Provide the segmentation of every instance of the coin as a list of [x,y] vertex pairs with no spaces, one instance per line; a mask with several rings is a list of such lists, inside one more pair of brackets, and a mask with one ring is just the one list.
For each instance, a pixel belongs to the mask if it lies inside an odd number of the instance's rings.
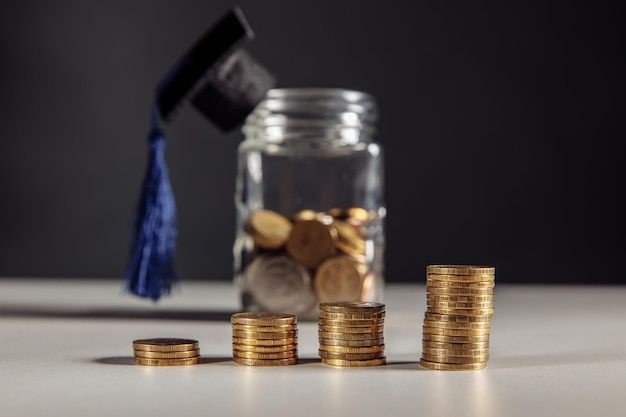
[[253,325],[257,326],[270,325],[288,325],[297,323],[296,315],[291,314],[273,313],[263,312],[246,312],[242,313],[236,313],[231,316],[231,324]]
[[355,320],[345,319],[329,319],[319,318],[319,324],[327,326],[352,327],[363,327],[380,326],[384,325],[384,318],[372,319]]
[[425,325],[423,327],[423,333],[432,334],[444,335],[449,336],[464,336],[485,335],[489,335],[491,329],[452,329],[432,327]]
[[438,356],[471,357],[476,357],[487,356],[489,353],[489,348],[475,349],[470,350],[462,349],[451,349],[433,348],[424,346],[422,349],[422,352],[428,354]]
[[474,303],[493,302],[494,298],[493,295],[447,295],[426,293],[427,300],[431,300],[441,302],[447,302],[470,303]]
[[423,333],[423,340],[435,341],[453,343],[468,343],[485,342],[489,342],[490,338],[490,334],[478,335],[467,335],[461,336],[447,335],[435,334]]
[[324,216],[324,213],[319,212],[312,210],[302,210],[292,215],[292,220],[295,222],[310,220],[314,220]]
[[427,306],[437,308],[462,309],[486,309],[494,307],[494,301],[486,302],[455,302],[435,301],[431,299],[427,299]]
[[450,322],[442,321],[424,320],[424,325],[429,327],[433,327],[447,329],[490,329],[491,321],[483,322]]
[[460,265],[429,265],[426,270],[427,274],[434,274],[457,275],[495,275],[495,267],[489,266]]
[[384,337],[377,338],[373,339],[355,340],[337,339],[330,339],[319,337],[319,341],[320,345],[331,346],[359,347],[377,346],[384,345]]
[[292,344],[271,346],[253,345],[248,345],[233,343],[232,346],[233,350],[237,350],[249,352],[266,353],[272,353],[287,352],[297,350],[297,343]]
[[269,339],[245,338],[233,337],[231,342],[241,345],[266,346],[273,346],[293,344],[297,343],[298,339],[295,337],[279,339]]
[[279,332],[292,331],[297,330],[297,325],[291,325],[269,326],[259,326],[245,325],[233,324],[232,327],[233,330],[241,331],[254,332]]
[[428,320],[443,322],[443,321],[450,322],[465,322],[463,323],[472,322],[488,322],[492,319],[492,315],[478,315],[474,316],[462,315],[454,315],[425,312],[425,319]]
[[316,293],[321,302],[344,301],[356,301],[360,299],[362,289],[363,277],[359,269],[358,263],[351,259],[343,256],[336,256],[325,260],[318,268],[315,274],[314,283],[315,294]]
[[134,363],[139,365],[158,366],[175,366],[192,365],[200,363],[200,356],[196,357],[189,358],[171,359],[155,359],[139,357],[134,357]]
[[377,359],[385,357],[383,350],[379,352],[359,353],[349,353],[341,352],[343,353],[331,352],[319,349],[318,353],[321,358],[328,359],[354,360],[364,360]]
[[322,302],[319,306],[320,310],[331,313],[376,313],[385,311],[385,304],[382,303],[354,301],[355,302]]
[[427,274],[427,279],[431,280],[442,281],[446,281],[466,283],[481,282],[494,282],[494,275],[453,275],[431,274]]
[[467,288],[474,289],[495,288],[495,281],[475,282],[448,281],[441,281],[427,278],[426,283],[427,288]]
[[475,288],[471,288],[465,287],[461,288],[457,287],[435,287],[431,286],[427,288],[427,295],[467,295],[467,296],[472,295],[478,296],[485,295],[493,295],[494,291],[493,287]]
[[359,340],[378,339],[383,337],[383,331],[376,332],[362,333],[344,333],[332,332],[318,331],[318,338],[330,339],[351,340]]
[[323,311],[319,311],[319,319],[347,320],[370,320],[382,318],[386,316],[385,312],[367,313],[331,313]]
[[431,313],[445,314],[460,315],[471,315],[480,316],[489,315],[494,313],[494,308],[469,308],[465,309],[461,308],[454,308],[434,307],[428,306],[427,311]]
[[354,226],[344,221],[338,220],[334,220],[333,225],[337,231],[337,238],[335,245],[338,249],[347,254],[356,257],[365,255],[366,251],[366,242],[361,233]]
[[328,210],[328,214],[337,219],[352,219],[357,221],[360,223],[364,223],[370,220],[375,214],[370,215],[368,211],[363,208],[333,208]]
[[144,339],[134,340],[132,343],[134,350],[153,351],[163,352],[180,351],[187,351],[195,349],[198,349],[199,345],[197,340],[189,339],[167,338],[154,338],[152,339]]
[[137,357],[157,359],[169,359],[190,358],[200,356],[200,352],[199,349],[192,349],[194,350],[184,351],[158,352],[152,351],[134,350],[134,356]]
[[245,289],[263,309],[275,311],[293,310],[314,297],[309,272],[302,266],[292,259],[284,255],[274,256],[266,255],[255,258],[246,268],[243,284]]
[[298,333],[297,330],[277,332],[253,332],[245,331],[233,330],[232,335],[234,337],[246,339],[279,339],[296,338]]
[[381,326],[359,327],[332,326],[328,326],[320,324],[317,328],[321,331],[333,333],[349,333],[353,334],[366,333],[374,333],[383,332],[385,326],[379,325]]
[[233,350],[233,357],[237,358],[260,359],[266,359],[264,360],[273,359],[282,359],[297,358],[298,354],[297,350],[294,350],[282,352],[256,352],[237,350]]
[[293,258],[301,264],[307,267],[312,268],[316,267],[333,254],[335,250],[335,243],[337,239],[337,232],[335,228],[328,226],[317,220],[305,220],[294,224],[286,244],[287,251]]
[[423,340],[422,343],[423,347],[438,348],[440,349],[465,350],[482,349],[489,348],[489,342],[460,343],[440,342],[435,341]]
[[487,365],[487,362],[483,362],[467,364],[449,364],[433,362],[427,361],[421,358],[420,365],[425,368],[433,370],[459,371],[478,370],[485,369]]
[[252,231],[253,238],[258,246],[269,249],[278,249],[286,243],[292,229],[292,224],[287,218],[275,212],[268,210],[260,210],[252,213],[250,217],[249,224]]
[[379,345],[359,347],[349,346],[335,346],[320,344],[319,349],[325,351],[339,353],[366,353],[383,352],[385,348],[385,345]]
[[425,353],[422,353],[422,359],[433,362],[444,363],[474,363],[485,362],[489,360],[489,355],[479,356],[474,356],[468,357],[460,356],[438,355],[433,355]]
[[234,356],[233,361],[238,364],[252,366],[280,366],[295,365],[298,361],[297,357],[292,358],[280,359],[256,359],[235,357]]
[[322,358],[321,362],[325,364],[340,367],[356,367],[377,366],[386,364],[386,357],[381,358],[365,360],[350,360],[334,359],[330,359]]

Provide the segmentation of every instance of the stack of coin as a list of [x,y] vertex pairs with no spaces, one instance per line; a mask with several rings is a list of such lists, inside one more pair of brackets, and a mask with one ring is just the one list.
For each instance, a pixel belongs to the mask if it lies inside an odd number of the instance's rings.
[[175,366],[196,364],[200,363],[200,351],[198,341],[190,339],[162,338],[155,338],[153,339],[142,339],[133,341],[134,359],[135,364],[154,366]]
[[384,337],[383,330],[384,326],[385,308],[384,304],[368,302],[337,302],[333,303],[321,303],[319,307],[319,353],[322,363],[342,367],[357,367],[382,365],[386,363],[384,352]]
[[425,368],[437,370],[477,370],[486,368],[489,355],[490,322],[494,311],[493,290],[495,283],[495,268],[487,266],[433,265],[427,267],[427,284],[426,288],[427,304],[423,328],[423,346],[420,364]]
[[232,330],[233,361],[239,364],[254,366],[276,366],[296,364],[298,360],[297,341],[297,320],[295,315],[276,313],[236,313],[231,316]]

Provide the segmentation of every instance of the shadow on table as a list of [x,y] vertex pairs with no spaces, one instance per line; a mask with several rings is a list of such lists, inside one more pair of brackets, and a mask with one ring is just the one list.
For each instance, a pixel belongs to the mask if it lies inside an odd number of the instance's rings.
[[65,309],[57,307],[27,306],[0,306],[0,316],[7,318],[11,317],[28,318],[57,319],[119,319],[166,320],[189,321],[230,321],[230,317],[235,311],[188,310],[161,310],[157,311],[149,310],[127,309]]
[[[129,365],[136,366],[134,362],[134,358],[130,356],[121,356],[119,357],[109,357],[99,358],[92,360],[93,363],[109,365]],[[201,357],[199,365],[216,363],[225,362],[232,362],[232,358],[220,357],[221,358],[207,357]]]
[[508,369],[555,366],[580,365],[586,365],[608,363],[626,363],[626,352],[599,352],[580,353],[576,352],[553,353],[542,355],[531,355],[523,356],[501,357],[492,355],[488,367],[490,369]]

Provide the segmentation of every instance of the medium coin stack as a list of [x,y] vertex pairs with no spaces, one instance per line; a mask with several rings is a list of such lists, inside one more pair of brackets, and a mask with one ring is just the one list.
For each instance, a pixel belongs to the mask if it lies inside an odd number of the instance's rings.
[[153,339],[140,339],[132,342],[134,354],[134,360],[135,364],[152,366],[172,366],[191,365],[200,363],[200,352],[198,340],[187,339],[167,338],[155,338]]
[[340,367],[357,367],[382,365],[386,363],[383,327],[384,329],[385,305],[380,303],[364,302],[337,302],[333,303],[321,303],[319,307],[319,353],[322,363]]
[[295,315],[275,313],[236,313],[231,316],[232,330],[233,361],[239,364],[253,366],[273,366],[294,365],[298,362],[297,340],[297,320]]
[[423,328],[423,344],[421,366],[435,370],[477,370],[486,368],[489,355],[490,322],[494,311],[493,289],[495,285],[495,268],[487,266],[432,265],[427,267],[427,283],[426,287],[427,305]]

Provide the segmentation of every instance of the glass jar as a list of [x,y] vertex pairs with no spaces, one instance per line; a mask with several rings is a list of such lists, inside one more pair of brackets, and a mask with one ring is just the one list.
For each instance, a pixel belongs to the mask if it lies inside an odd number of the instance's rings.
[[317,318],[318,302],[349,301],[382,301],[384,283],[383,266],[385,208],[383,201],[383,154],[381,145],[373,141],[377,111],[374,98],[366,93],[336,89],[275,89],[269,91],[266,97],[247,118],[243,128],[245,139],[238,148],[238,167],[235,202],[237,213],[236,237],[234,246],[235,278],[244,311],[269,311],[295,314],[304,319]]

